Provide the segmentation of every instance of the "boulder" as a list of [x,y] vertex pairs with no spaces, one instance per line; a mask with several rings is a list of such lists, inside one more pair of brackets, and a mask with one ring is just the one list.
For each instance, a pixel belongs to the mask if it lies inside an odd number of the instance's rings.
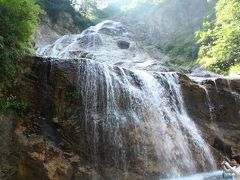
[[118,47],[121,49],[128,49],[130,47],[130,43],[126,41],[122,40],[119,40],[117,43]]

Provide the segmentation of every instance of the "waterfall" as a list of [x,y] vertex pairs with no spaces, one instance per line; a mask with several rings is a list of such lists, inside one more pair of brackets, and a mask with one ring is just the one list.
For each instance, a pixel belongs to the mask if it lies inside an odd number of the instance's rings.
[[216,118],[214,112],[215,107],[214,107],[213,103],[210,98],[209,93],[206,87],[200,84],[199,85],[204,91],[206,96],[208,108],[209,108],[209,113],[211,122],[213,122],[215,119]]
[[[66,35],[61,38],[51,45],[38,49],[37,54],[43,57],[49,57],[60,58],[70,61],[73,59],[78,59],[78,91],[81,101],[81,107],[79,123],[81,124],[79,147],[84,147],[88,149],[89,153],[81,152],[85,160],[100,174],[108,173],[113,175],[111,179],[120,179],[129,172],[139,174],[147,179],[173,178],[216,169],[213,157],[206,143],[203,139],[194,122],[187,114],[181,91],[181,86],[178,74],[170,72],[161,72],[162,66],[160,60],[153,59],[140,48],[138,48],[131,35],[119,22],[109,21],[105,21],[97,25],[89,28],[78,35]],[[121,48],[121,43],[127,45]]]
[[[131,162],[138,161],[142,164],[145,174],[149,172],[153,162],[159,165],[162,171],[161,177],[179,177],[186,174],[192,174],[200,170],[207,171],[216,168],[214,160],[208,147],[200,135],[196,126],[186,112],[184,103],[182,98],[181,89],[177,73],[159,73],[155,72],[151,73],[137,70],[133,71],[115,66],[111,66],[99,63],[89,60],[80,60],[79,63],[78,87],[82,98],[84,109],[82,117],[84,117],[85,127],[88,131],[87,138],[91,146],[92,161],[97,169],[100,162],[104,162],[113,166],[126,172],[134,166]],[[105,145],[109,149],[104,149]]]

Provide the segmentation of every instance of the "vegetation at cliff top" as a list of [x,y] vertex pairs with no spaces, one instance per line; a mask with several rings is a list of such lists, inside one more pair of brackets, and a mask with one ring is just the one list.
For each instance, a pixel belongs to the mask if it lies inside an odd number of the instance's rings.
[[54,24],[56,24],[58,20],[62,19],[61,18],[61,15],[65,12],[70,14],[72,18],[73,22],[73,24],[81,30],[82,30],[92,25],[94,25],[93,24],[92,20],[91,20],[82,13],[76,11],[72,5],[71,6],[72,1],[68,0],[37,0],[38,3],[44,11],[45,11],[52,22]]
[[208,13],[208,15],[204,21],[202,27],[198,30],[192,31],[187,26],[185,29],[181,29],[172,35],[170,39],[167,43],[165,47],[159,47],[163,52],[168,54],[172,59],[170,62],[181,65],[198,64],[203,65],[207,69],[220,74],[226,75],[234,73],[240,73],[240,6],[240,2],[237,0],[231,0],[227,1],[223,0],[218,0],[216,4],[214,9]]
[[216,5],[216,19],[205,22],[202,30],[197,33],[199,39],[198,43],[199,42],[201,46],[199,52],[198,62],[206,67],[206,68],[221,74],[240,73],[240,0],[229,0],[227,1],[223,0],[219,0]]
[[159,49],[164,53],[168,54],[170,57],[171,58],[170,63],[180,65],[186,66],[186,67],[190,68],[195,65],[196,65],[196,61],[195,61],[198,57],[199,46],[195,43],[197,43],[197,39],[195,37],[195,32],[191,28],[187,27],[183,29],[181,29],[173,34],[167,43],[165,47],[158,46]]
[[[186,67],[183,69],[190,69],[197,64],[198,53],[200,45],[197,43],[199,38],[195,37],[195,31],[199,30],[205,17],[210,14],[214,11],[215,2],[213,1],[210,2],[206,0],[185,0],[181,1],[175,0],[171,0],[169,1],[162,1],[159,6],[164,5],[167,9],[164,11],[170,12],[169,14],[174,22],[172,22],[178,25],[178,26],[174,31],[170,31],[168,36],[169,36],[168,40],[162,45],[156,45],[162,52],[166,54],[170,57],[170,61],[166,62],[166,64],[174,64]],[[196,8],[200,8],[197,11]]]
[[[38,3],[41,7],[47,14],[53,24],[57,24],[61,19],[61,17],[64,12],[70,14],[73,22],[74,26],[78,27],[81,31],[87,28],[92,25],[93,25],[101,19],[104,18],[113,13],[108,7],[102,9],[102,8],[98,7],[98,3],[101,1],[93,0],[80,0],[82,1],[74,0],[37,0]],[[71,32],[71,29],[67,29],[70,30]]]
[[0,109],[7,111],[11,109],[14,109],[20,112],[26,107],[22,100],[15,96],[15,92],[19,86],[17,77],[21,71],[20,61],[23,56],[31,53],[31,36],[35,30],[38,20],[38,16],[41,11],[39,7],[34,0],[0,0],[0,38]]
[[[197,63],[212,71],[226,75],[230,73],[239,73],[240,69],[240,53],[239,55],[240,33],[239,26],[240,22],[239,18],[240,10],[240,2],[236,0],[231,0],[227,1],[223,0],[211,0],[201,1],[183,0],[179,1],[173,0],[136,0],[127,2],[118,0],[107,0],[103,1],[91,0],[54,0],[50,1],[46,0],[38,0],[39,3],[53,20],[57,20],[62,11],[75,12],[74,18],[73,18],[76,25],[80,26],[84,29],[100,19],[120,13],[121,7],[127,9],[129,12],[134,11],[141,13],[140,10],[144,11],[141,6],[151,5],[151,7],[156,9],[167,4],[169,5],[169,11],[178,12],[178,16],[186,16],[186,25],[181,27],[175,32],[171,34],[171,36],[165,46],[158,46],[162,51],[170,56],[172,63],[191,67]],[[188,22],[191,17],[193,8],[199,5],[206,8],[206,19],[201,28],[194,26]],[[108,6],[102,9],[98,6],[103,2],[108,2]],[[73,6],[79,11],[77,16]],[[205,17],[199,17],[203,21]]]

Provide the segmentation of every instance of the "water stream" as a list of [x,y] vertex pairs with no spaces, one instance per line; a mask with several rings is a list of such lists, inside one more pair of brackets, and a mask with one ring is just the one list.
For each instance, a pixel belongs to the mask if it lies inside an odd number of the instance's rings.
[[[203,172],[216,169],[214,160],[208,147],[198,131],[197,127],[188,115],[182,98],[181,89],[177,73],[161,73],[155,72],[151,73],[137,70],[131,71],[119,67],[107,65],[88,60],[83,60],[79,62],[79,91],[83,97],[85,124],[87,129],[89,125],[92,133],[89,133],[89,144],[93,144],[92,153],[93,160],[97,167],[99,159],[98,155],[99,147],[103,144],[108,144],[116,148],[107,153],[113,154],[114,166],[127,171],[131,166],[128,162],[128,155],[138,155],[134,158],[143,158],[145,169],[147,171],[153,159],[151,156],[156,156],[156,163],[160,164],[164,164],[163,177],[179,177],[185,174],[191,174],[197,172],[200,168]],[[129,148],[128,142],[130,135],[132,139],[136,144],[136,148],[134,154]],[[123,131],[131,124],[131,131],[137,133],[131,136],[129,132]],[[108,162],[112,159],[104,159]],[[99,138],[103,135],[103,139]]]
[[[215,162],[206,142],[205,142],[192,119],[188,116],[183,99],[178,74],[173,72],[147,71],[141,70],[148,67],[143,65],[157,62],[147,55],[136,49],[135,45],[126,29],[119,23],[108,21],[88,29],[79,35],[64,36],[53,44],[40,49],[37,52],[39,56],[47,57],[64,58],[70,60],[73,58],[78,58],[78,91],[81,97],[83,109],[81,116],[85,132],[84,136],[86,140],[83,145],[87,144],[91,155],[89,162],[94,165],[95,169],[100,171],[102,164],[106,164],[124,172],[128,172],[140,168],[142,171],[143,176],[152,173],[153,169],[160,174],[160,178],[175,178],[196,173],[214,170],[216,169]],[[128,50],[119,49],[117,43],[123,39],[131,44]]]

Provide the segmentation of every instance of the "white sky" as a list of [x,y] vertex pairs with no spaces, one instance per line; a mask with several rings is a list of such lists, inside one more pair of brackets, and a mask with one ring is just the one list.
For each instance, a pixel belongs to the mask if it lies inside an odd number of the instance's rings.
[[[132,8],[136,7],[136,5],[142,0],[98,0],[100,1],[96,1],[98,2],[100,7],[105,7],[110,3],[116,3],[116,5],[120,5],[121,7]],[[80,5],[81,3],[81,1],[83,0],[76,0]]]

